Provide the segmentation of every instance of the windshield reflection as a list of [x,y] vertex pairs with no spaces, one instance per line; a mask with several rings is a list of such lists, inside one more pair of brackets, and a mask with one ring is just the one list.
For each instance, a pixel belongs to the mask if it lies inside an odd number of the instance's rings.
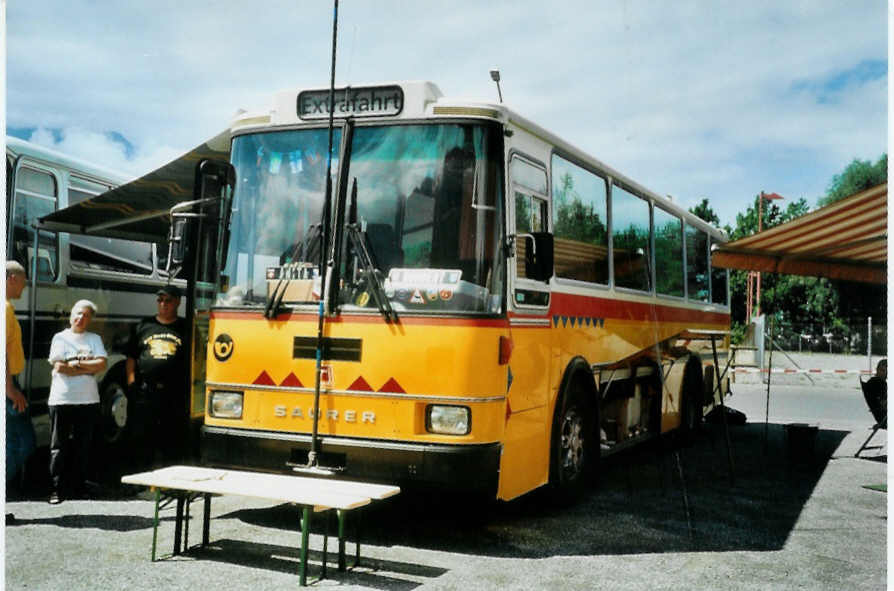
[[[288,274],[315,277],[319,260],[319,227],[325,195],[327,129],[314,129],[239,136],[233,140],[232,159],[237,174],[227,262],[224,273],[228,279],[228,289],[218,296],[218,305],[234,306],[264,303],[274,286],[270,282]],[[337,170],[340,132],[335,130],[333,145],[332,169]],[[295,265],[282,274],[282,265],[303,262],[307,265]],[[308,292],[301,297],[311,302],[313,296]]]
[[[499,177],[502,146],[498,126],[442,124],[355,127],[353,135],[348,174],[349,191],[341,234],[352,225],[355,238],[338,240],[341,248],[337,303],[342,311],[383,308],[382,299],[396,311],[497,313],[501,312],[505,269],[499,252],[502,212]],[[277,132],[239,137],[234,141],[233,159],[238,179],[227,268],[229,290],[219,295],[218,304],[232,306],[263,304],[272,293],[286,305],[313,303],[320,299],[319,269],[320,217],[325,191],[325,159],[321,157],[323,174],[317,174],[307,157],[320,145],[325,156],[326,129]],[[361,258],[361,244],[368,252],[368,258]]]

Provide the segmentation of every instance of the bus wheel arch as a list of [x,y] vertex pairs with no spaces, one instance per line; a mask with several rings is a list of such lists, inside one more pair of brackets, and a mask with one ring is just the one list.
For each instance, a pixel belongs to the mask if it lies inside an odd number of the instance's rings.
[[560,499],[571,499],[580,494],[590,478],[596,474],[599,457],[599,440],[598,393],[590,366],[583,358],[576,357],[566,367],[558,392],[553,417],[550,444],[550,486]]

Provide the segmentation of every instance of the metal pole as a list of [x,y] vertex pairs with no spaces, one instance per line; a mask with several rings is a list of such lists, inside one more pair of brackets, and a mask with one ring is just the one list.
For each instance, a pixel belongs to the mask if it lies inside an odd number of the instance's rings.
[[29,347],[27,361],[27,371],[25,377],[25,392],[26,400],[30,403],[32,399],[32,391],[34,360],[34,354],[37,306],[38,304],[37,295],[38,283],[37,279],[39,255],[39,230],[36,224],[33,224],[34,236],[33,252],[30,263],[31,271],[31,283],[29,293]]
[[[760,306],[761,284],[761,274],[758,270],[756,278],[756,296],[754,305],[755,311],[755,315],[760,316]],[[758,233],[762,232],[762,205],[764,198],[764,191],[761,191],[759,198]]]
[[872,354],[871,350],[872,344],[872,317],[869,315],[867,323],[867,349],[868,365],[868,369],[871,373],[873,369],[872,364]]
[[[771,336],[770,341],[770,347],[768,363],[767,386],[764,433],[764,455],[766,456],[768,452],[768,422],[769,412],[770,390],[772,371],[772,356],[775,345]],[[769,330],[772,335],[773,319],[772,315],[770,318]]]
[[326,313],[325,304],[328,292],[327,285],[327,262],[330,233],[330,212],[332,191],[331,172],[331,159],[333,144],[334,112],[335,107],[334,99],[338,8],[338,0],[334,0],[332,46],[329,105],[328,146],[327,160],[326,191],[322,221],[321,249],[320,258],[321,289],[318,313],[317,348],[316,352],[314,401],[312,409],[314,415],[311,442],[307,463],[307,467],[316,467],[319,448],[318,431],[323,348],[325,317]]

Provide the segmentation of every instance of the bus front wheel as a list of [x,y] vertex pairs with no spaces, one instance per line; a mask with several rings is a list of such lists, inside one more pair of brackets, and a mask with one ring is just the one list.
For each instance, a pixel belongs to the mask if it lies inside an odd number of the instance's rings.
[[594,463],[593,419],[590,406],[581,391],[573,390],[565,398],[561,409],[557,414],[553,430],[551,473],[550,481],[552,489],[560,501],[571,501],[582,492]]

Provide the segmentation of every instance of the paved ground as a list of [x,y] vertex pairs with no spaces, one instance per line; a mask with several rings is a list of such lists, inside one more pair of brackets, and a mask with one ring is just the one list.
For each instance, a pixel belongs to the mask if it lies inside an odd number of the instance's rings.
[[[852,372],[870,370],[875,371],[876,364],[883,357],[877,356],[869,357],[865,355],[851,355],[820,353],[774,352],[771,359],[768,351],[765,355],[764,368],[783,369],[824,370],[824,373],[795,373],[791,374],[773,373],[771,378],[772,384],[780,385],[830,388],[859,389],[858,373],[831,373],[837,370],[844,370]],[[735,383],[749,385],[766,384],[766,374],[750,374],[736,373],[734,379]],[[737,359],[744,362],[753,352],[740,351]],[[754,369],[742,367],[743,370]]]
[[[886,482],[886,446],[872,448],[863,460],[851,457],[867,434],[871,421],[857,390],[773,387],[769,424],[764,428],[765,386],[736,385],[730,403],[748,414],[752,424],[731,428],[732,480],[723,432],[714,426],[689,446],[640,449],[603,465],[601,484],[570,507],[556,507],[538,492],[513,502],[483,506],[429,495],[403,494],[365,516],[363,566],[318,583],[316,587],[352,590],[643,589],[884,589],[886,584],[887,494],[864,487]],[[97,501],[70,501],[52,507],[39,498],[8,503],[20,523],[6,528],[6,588],[44,590],[117,589],[140,590],[185,589],[270,590],[297,587],[297,511],[291,507],[223,497],[214,501],[210,548],[152,564],[150,560],[152,502],[120,497]],[[806,419],[819,425],[813,454],[789,457],[783,424]],[[173,515],[166,509],[160,547],[169,552]],[[313,560],[318,560],[323,538],[316,527],[312,536]],[[886,444],[886,432],[879,433],[878,444]],[[193,520],[193,539],[200,521]]]

